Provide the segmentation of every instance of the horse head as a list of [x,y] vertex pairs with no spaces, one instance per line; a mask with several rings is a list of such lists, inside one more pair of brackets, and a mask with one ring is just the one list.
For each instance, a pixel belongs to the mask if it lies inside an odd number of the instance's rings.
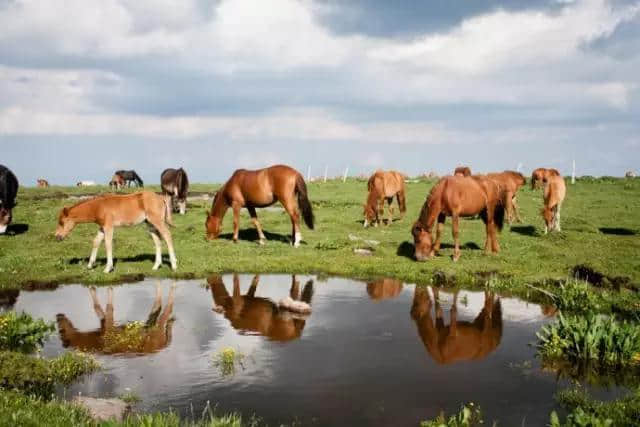
[[58,222],[55,233],[55,238],[59,241],[63,240],[73,229],[76,225],[74,220],[69,216],[69,208],[65,207],[61,210],[59,215]]
[[434,252],[432,241],[431,230],[427,229],[423,224],[418,221],[412,226],[412,233],[414,240],[415,251],[414,256],[417,261],[423,261],[433,256]]

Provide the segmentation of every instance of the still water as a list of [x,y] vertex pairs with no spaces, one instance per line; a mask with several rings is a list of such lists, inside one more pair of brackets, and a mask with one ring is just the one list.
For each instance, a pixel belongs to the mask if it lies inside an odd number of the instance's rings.
[[[191,281],[152,280],[93,291],[81,285],[67,285],[51,291],[20,292],[14,308],[57,323],[57,332],[45,345],[44,354],[51,357],[73,347],[91,352],[102,362],[104,369],[59,392],[67,397],[78,394],[101,397],[122,395],[130,390],[142,399],[135,409],[143,411],[175,410],[184,416],[198,415],[208,402],[220,414],[236,411],[249,418],[254,414],[267,424],[412,426],[443,411],[456,412],[465,401],[481,405],[486,421],[498,420],[500,425],[545,425],[554,406],[552,394],[565,386],[552,373],[544,372],[535,358],[535,332],[550,319],[551,312],[538,305],[489,293],[461,291],[456,294],[432,288],[422,288],[389,279],[368,283],[337,278],[319,281],[315,276],[260,275],[226,275]],[[243,356],[235,361],[235,374],[224,370],[215,357],[226,347]],[[297,314],[279,307],[279,302],[287,297],[304,307],[307,302],[313,311],[309,314]]]

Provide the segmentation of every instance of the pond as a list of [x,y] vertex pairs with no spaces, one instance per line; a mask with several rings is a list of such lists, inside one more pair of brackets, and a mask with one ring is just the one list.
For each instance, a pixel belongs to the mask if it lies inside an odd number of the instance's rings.
[[[135,408],[141,411],[175,410],[183,416],[199,415],[209,402],[218,414],[236,411],[248,418],[254,414],[267,424],[338,425],[417,425],[419,421],[436,416],[441,411],[456,412],[465,401],[480,405],[487,420],[499,420],[500,425],[545,425],[554,406],[553,393],[568,385],[542,369],[535,357],[535,333],[554,313],[537,305],[488,293],[461,290],[457,293],[405,284],[390,278],[369,283],[337,278],[319,280],[314,276],[254,275],[225,275],[190,281],[152,280],[93,291],[89,287],[69,285],[48,291],[20,292],[14,308],[57,323],[57,333],[48,340],[42,352],[52,357],[68,349],[82,349],[96,355],[105,368],[59,393],[67,397],[77,394],[102,397],[122,395],[129,390],[143,400]],[[312,313],[296,313],[278,306],[287,296],[301,312],[309,303]],[[221,363],[219,355],[227,348],[235,351],[230,364]],[[599,397],[610,397],[615,391],[597,390]]]

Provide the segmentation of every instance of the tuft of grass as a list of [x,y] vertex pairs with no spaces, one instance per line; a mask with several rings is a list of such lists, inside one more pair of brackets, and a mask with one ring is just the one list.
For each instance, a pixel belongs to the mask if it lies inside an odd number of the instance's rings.
[[8,350],[29,353],[34,351],[41,346],[44,342],[55,329],[53,322],[48,323],[41,319],[34,320],[32,316],[27,313],[17,313],[13,311],[9,311],[0,315],[0,350]]
[[584,390],[575,388],[575,389],[564,390],[556,394],[555,399],[570,412],[563,421],[554,411],[550,417],[550,425],[553,427],[593,427],[626,426],[638,425],[640,418],[640,389],[636,388],[633,392],[619,399],[607,402],[604,402],[591,398]]
[[213,365],[219,369],[222,376],[231,376],[235,374],[237,366],[244,368],[243,362],[245,357],[243,354],[230,347],[226,347],[213,356]]
[[139,402],[142,400],[139,395],[127,388],[124,393],[117,397],[126,403],[131,405]]
[[0,387],[11,390],[17,390],[43,397],[51,397],[56,384],[68,385],[81,376],[99,369],[100,365],[93,357],[79,352],[68,352],[54,359],[45,359],[16,352],[0,351]]
[[447,418],[445,414],[441,412],[438,417],[432,420],[427,420],[420,423],[420,427],[470,427],[477,426],[483,423],[481,410],[472,403],[467,404],[469,405],[464,405],[457,414],[452,415]]

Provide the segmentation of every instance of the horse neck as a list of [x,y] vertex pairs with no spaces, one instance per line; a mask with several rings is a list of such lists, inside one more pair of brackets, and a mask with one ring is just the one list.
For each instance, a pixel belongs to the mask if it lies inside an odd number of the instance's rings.
[[437,218],[441,211],[441,200],[442,186],[438,186],[430,193],[421,211],[418,221],[421,224],[428,230],[431,231],[434,224]]
[[367,200],[367,207],[368,207],[372,208],[376,213],[377,211],[377,206],[376,206],[379,199],[380,195],[377,189],[374,184],[374,186],[372,186],[369,192]]
[[95,205],[97,200],[91,200],[69,208],[68,217],[72,218],[76,223],[94,222],[96,218],[96,212]]
[[[215,217],[219,217],[221,222],[229,206],[226,202],[224,196],[221,192],[214,202],[212,206],[210,214]],[[224,190],[219,190],[222,191]]]

